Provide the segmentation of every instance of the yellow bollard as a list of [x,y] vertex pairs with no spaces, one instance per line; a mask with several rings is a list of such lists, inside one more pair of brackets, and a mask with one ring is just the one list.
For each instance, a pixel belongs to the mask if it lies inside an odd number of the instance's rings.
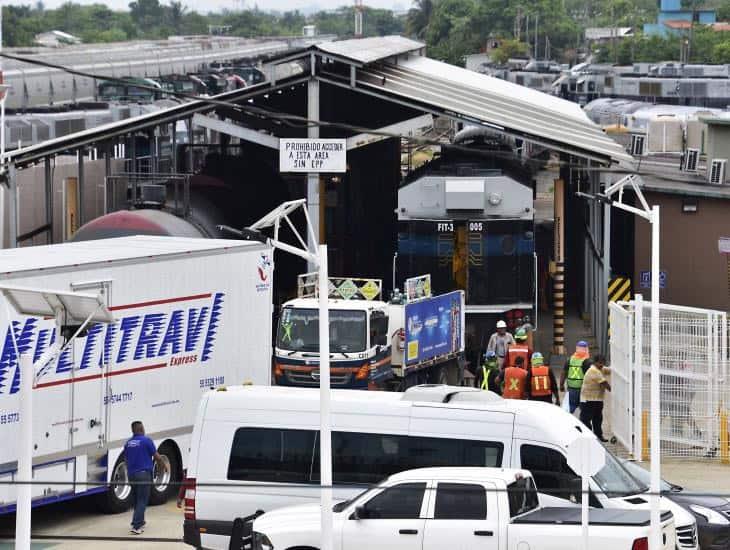
[[642,411],[642,461],[646,461],[649,460],[649,415],[648,411]]
[[730,437],[728,431],[728,414],[726,410],[721,410],[720,417],[720,454],[721,462],[725,464],[730,464],[730,443],[729,441]]

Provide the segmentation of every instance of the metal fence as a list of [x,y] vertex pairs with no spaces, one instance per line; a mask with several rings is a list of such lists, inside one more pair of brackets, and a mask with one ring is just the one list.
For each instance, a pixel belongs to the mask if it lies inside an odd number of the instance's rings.
[[[660,304],[660,379],[661,451],[663,456],[714,459],[730,462],[730,451],[728,447],[728,411],[730,407],[730,391],[728,387],[728,333],[727,314],[720,311]],[[610,304],[611,328],[610,348],[612,373],[611,422],[616,439],[637,459],[647,458],[649,452],[651,303],[638,299],[634,301]]]

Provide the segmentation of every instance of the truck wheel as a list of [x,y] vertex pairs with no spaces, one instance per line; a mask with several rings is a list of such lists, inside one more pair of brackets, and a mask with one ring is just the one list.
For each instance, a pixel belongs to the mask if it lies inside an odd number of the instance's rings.
[[124,512],[130,508],[132,504],[132,488],[128,483],[128,479],[126,463],[122,454],[118,459],[112,471],[108,490],[98,496],[98,505],[104,513],[115,514]]
[[177,455],[173,446],[168,444],[162,444],[158,451],[167,467],[165,471],[155,463],[153,471],[153,484],[151,488],[149,501],[150,505],[158,505],[166,503],[169,498],[177,493],[179,487],[174,483],[179,481],[179,465]]

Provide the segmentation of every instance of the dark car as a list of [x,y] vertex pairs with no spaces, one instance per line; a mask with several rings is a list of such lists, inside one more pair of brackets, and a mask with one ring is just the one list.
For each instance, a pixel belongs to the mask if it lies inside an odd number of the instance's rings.
[[[697,524],[699,544],[701,550],[730,550],[730,500],[726,498],[692,494],[684,494],[682,487],[662,480],[661,491],[664,496],[690,512],[695,516]],[[650,473],[634,461],[626,460],[622,463],[638,481],[648,486],[650,482]]]

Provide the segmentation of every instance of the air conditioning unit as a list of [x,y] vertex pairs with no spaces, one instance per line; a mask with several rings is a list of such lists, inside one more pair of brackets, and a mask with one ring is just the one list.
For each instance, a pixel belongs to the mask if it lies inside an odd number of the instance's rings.
[[721,185],[725,183],[725,179],[726,159],[713,159],[710,166],[708,170],[708,180],[710,184]]
[[682,163],[682,170],[690,172],[695,172],[697,171],[699,156],[699,150],[694,148],[688,148],[685,152],[683,156]]
[[633,134],[631,137],[631,145],[630,152],[632,156],[640,156],[644,155],[644,151],[645,137],[644,135]]

